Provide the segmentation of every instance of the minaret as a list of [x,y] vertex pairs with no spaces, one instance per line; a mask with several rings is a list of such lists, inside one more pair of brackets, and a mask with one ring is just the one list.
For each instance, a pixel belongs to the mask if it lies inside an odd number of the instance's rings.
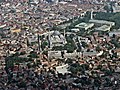
[[38,33],[38,49],[40,53],[41,48],[40,45],[41,47],[40,42],[40,37]]
[[65,35],[66,33],[64,28],[64,30],[64,45],[65,43]]
[[40,55],[40,61],[42,58],[42,54],[41,41],[39,33],[38,35],[38,48],[39,52],[38,52]]
[[48,36],[49,48],[51,48],[50,36],[50,29],[48,35]]
[[93,20],[93,8],[91,11],[91,20]]

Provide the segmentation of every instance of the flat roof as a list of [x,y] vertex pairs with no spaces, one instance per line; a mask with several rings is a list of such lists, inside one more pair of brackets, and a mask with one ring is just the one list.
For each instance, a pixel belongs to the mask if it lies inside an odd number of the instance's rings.
[[79,31],[79,28],[74,28],[70,30],[73,31],[77,31],[75,32]]
[[11,33],[12,31],[13,33],[16,32],[20,32],[22,30],[20,29],[11,29]]
[[96,23],[106,24],[115,25],[115,22],[108,21],[104,20],[89,20],[89,22]]
[[94,26],[94,23],[86,23],[82,22],[82,23],[76,25],[75,27],[80,28],[86,28],[86,29],[90,28]]
[[110,30],[111,27],[107,25],[103,25],[103,26],[96,28],[95,27],[96,30],[105,31]]
[[109,31],[109,36],[113,36],[113,34],[118,35],[120,35],[120,31],[111,31],[110,33]]
[[67,70],[68,66],[66,63],[66,65],[58,66],[57,65],[56,69],[59,73],[66,74],[64,73],[69,73],[68,68]]

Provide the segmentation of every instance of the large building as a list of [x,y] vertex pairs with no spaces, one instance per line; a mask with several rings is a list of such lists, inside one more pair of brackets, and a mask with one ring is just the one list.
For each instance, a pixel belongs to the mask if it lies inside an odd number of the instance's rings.
[[115,35],[119,36],[120,35],[120,31],[111,31],[110,33],[109,31],[109,35],[111,38],[114,34]]
[[54,58],[61,58],[62,56],[61,51],[48,51],[48,57],[49,59]]
[[82,29],[87,30],[93,27],[94,25],[94,23],[83,23],[85,22],[81,23],[75,26],[77,28],[78,28]]
[[104,26],[101,26],[97,28],[95,28],[95,30],[100,31],[110,31],[111,27],[107,25],[102,25]]
[[64,46],[65,43],[66,45],[66,40],[64,35],[63,35],[58,31],[54,31],[53,33],[49,35],[50,48],[54,47],[55,46]]
[[93,19],[88,21],[91,23],[93,23],[99,25],[105,25],[114,26],[115,24],[115,22],[108,21],[102,20],[95,20]]

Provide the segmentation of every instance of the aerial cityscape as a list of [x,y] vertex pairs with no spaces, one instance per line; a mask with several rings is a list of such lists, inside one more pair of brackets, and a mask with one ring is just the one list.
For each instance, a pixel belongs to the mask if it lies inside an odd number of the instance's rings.
[[0,90],[120,90],[120,0],[0,0]]

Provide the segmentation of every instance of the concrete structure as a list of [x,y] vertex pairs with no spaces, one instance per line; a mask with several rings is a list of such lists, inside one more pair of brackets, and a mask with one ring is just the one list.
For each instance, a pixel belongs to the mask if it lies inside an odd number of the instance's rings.
[[[50,48],[52,48],[54,46],[64,46],[62,45],[66,44],[66,40],[64,36],[65,35],[62,35],[59,31],[55,31],[50,35],[49,36]],[[65,32],[64,31],[64,33],[65,33]]]
[[70,30],[73,32],[79,32],[80,31],[79,28],[74,28]]
[[0,24],[0,28],[2,28],[6,27],[6,24]]
[[[48,51],[48,58],[51,59],[55,58],[57,59],[59,59],[57,58],[62,59],[62,51]],[[77,56],[81,57],[82,55],[82,53],[80,52],[67,53],[66,49],[65,51],[64,49],[64,55],[63,53],[65,59],[66,58],[71,58],[75,59]]]
[[115,24],[115,22],[108,21],[102,20],[89,20],[90,23],[99,24],[104,25],[104,24],[112,26],[116,25]]
[[66,64],[67,65],[58,66],[56,67],[56,71],[58,71],[58,72],[63,74],[67,73],[71,73],[68,71],[68,65]]
[[91,11],[91,20],[93,20],[93,8]]
[[92,51],[88,52],[83,52],[83,55],[86,56],[96,56],[97,54],[97,52],[95,51],[90,52]]
[[39,2],[39,0],[31,0],[31,4],[32,3],[38,4]]
[[37,36],[31,36],[27,38],[29,39],[28,40],[29,44],[39,41],[37,40]]
[[103,25],[103,26],[96,28],[95,29],[95,30],[102,31],[110,31],[111,27],[107,25]]
[[77,28],[88,30],[88,29],[93,27],[94,25],[94,23],[83,23],[85,22],[81,23],[75,26]]
[[13,33],[17,33],[21,32],[21,29],[11,29],[12,34]]
[[120,35],[120,31],[111,31],[110,33],[109,31],[109,36],[112,37],[114,35],[112,34],[119,35]]
[[61,51],[48,51],[48,57],[49,59],[54,58],[62,58],[62,56]]
[[67,58],[71,58],[75,59],[77,56],[81,57],[82,53],[81,52],[77,52],[69,53],[65,52],[64,57]]
[[112,5],[113,11],[114,13],[119,12],[120,12],[120,5],[119,7],[118,3],[114,3],[116,4],[113,6]]

